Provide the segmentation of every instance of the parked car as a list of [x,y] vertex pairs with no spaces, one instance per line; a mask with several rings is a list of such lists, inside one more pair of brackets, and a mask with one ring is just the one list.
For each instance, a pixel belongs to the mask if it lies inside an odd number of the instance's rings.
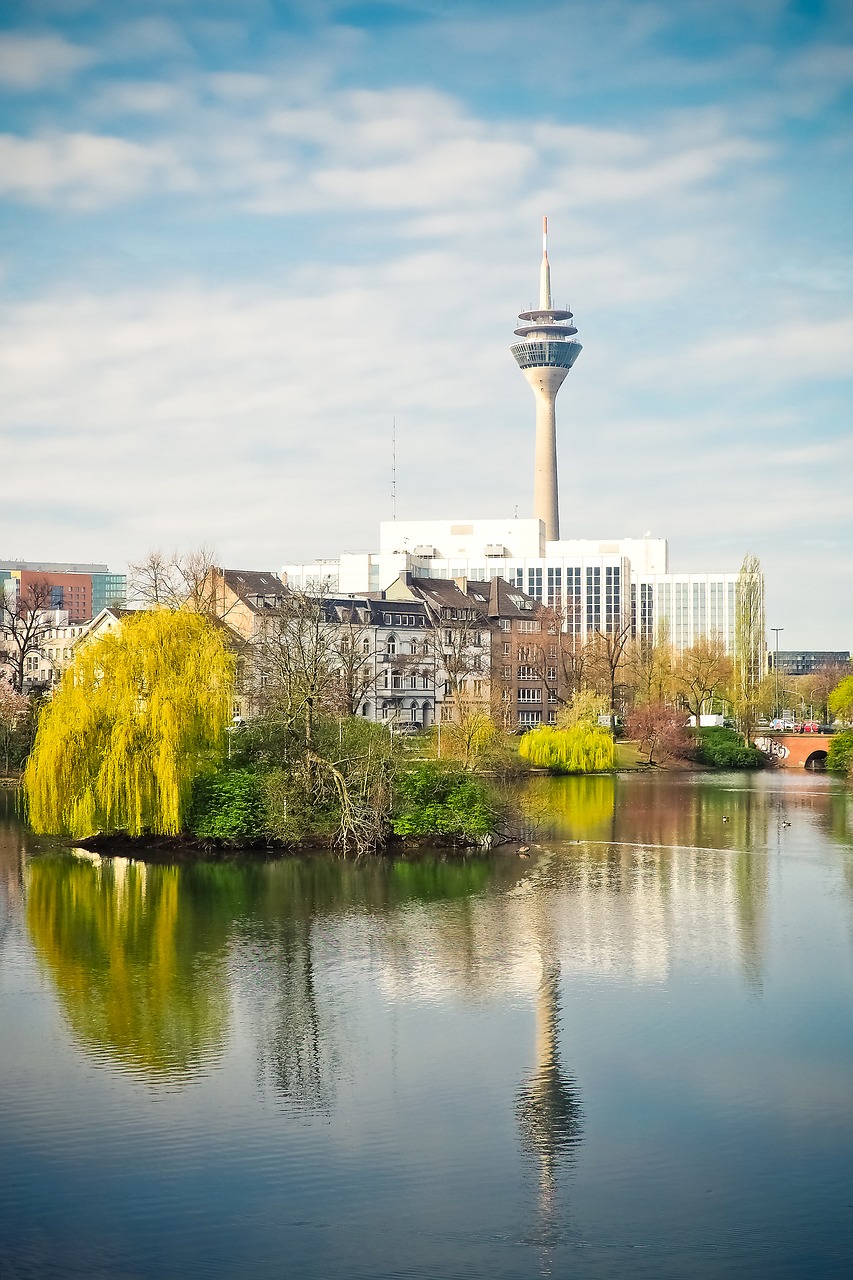
[[816,721],[804,721],[801,727],[801,732],[806,733],[818,733],[822,730],[820,724]]

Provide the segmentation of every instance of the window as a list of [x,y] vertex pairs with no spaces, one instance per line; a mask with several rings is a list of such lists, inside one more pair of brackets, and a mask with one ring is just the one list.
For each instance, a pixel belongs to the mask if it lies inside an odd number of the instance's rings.
[[442,704],[441,711],[441,721],[448,722],[452,720],[452,706]]
[[483,682],[479,679],[475,679],[473,682],[473,690],[474,696],[478,697],[482,695],[482,686]]
[[396,654],[397,651],[396,638],[392,635],[387,638],[386,645],[386,652],[391,655]]
[[368,639],[363,640],[363,654],[369,654],[370,650],[370,643]]
[[519,725],[522,727],[536,727],[541,721],[541,712],[532,710],[521,710],[519,713]]
[[617,565],[605,568],[605,628],[609,633],[620,628],[621,624],[621,570]]
[[428,673],[424,672],[421,675],[421,689],[430,689],[430,679]]
[[512,651],[512,645],[508,642],[503,643],[503,654],[506,656],[510,656]]
[[412,673],[408,678],[407,684],[410,689],[416,689],[418,686],[418,678],[416,673]]
[[533,680],[537,679],[536,667],[529,665],[522,665],[518,667],[518,680]]
[[586,628],[589,633],[601,628],[601,569],[597,567],[587,567],[586,572]]
[[502,678],[509,681],[512,677],[512,668],[509,666],[503,666],[501,670]]
[[549,660],[555,660],[558,654],[557,645],[549,645],[547,655]]
[[518,691],[518,701],[521,703],[542,703],[542,690],[539,688],[520,688]]
[[453,634],[452,630],[448,629],[444,631],[444,644],[450,646],[453,642]]
[[557,668],[554,666],[549,666],[546,671],[546,679],[549,681],[555,681],[557,678]]
[[512,691],[506,688],[502,690],[501,697],[503,702],[510,702],[512,698]]
[[500,629],[503,631],[511,631],[511,619],[504,618],[500,620]]
[[551,607],[559,606],[562,602],[562,570],[558,567],[549,567],[547,571],[548,605]]
[[391,685],[392,689],[402,689],[403,685],[403,679],[401,673],[398,671],[392,671],[391,676]]

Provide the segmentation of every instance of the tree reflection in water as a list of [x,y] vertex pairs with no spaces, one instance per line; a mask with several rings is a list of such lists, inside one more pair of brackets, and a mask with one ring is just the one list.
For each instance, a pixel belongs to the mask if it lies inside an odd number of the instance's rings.
[[228,890],[234,888],[226,868],[150,866],[121,859],[89,862],[69,856],[30,858],[25,874],[27,926],[37,955],[52,978],[74,1038],[85,1049],[154,1080],[184,1082],[197,1076],[221,1049],[227,1038],[229,999],[223,954],[233,907]]
[[328,935],[334,932],[336,922],[350,915],[383,917],[382,951],[399,959],[401,942],[400,909],[412,904],[457,903],[460,907],[497,875],[495,865],[482,857],[464,861],[419,860],[414,862],[377,860],[355,864],[326,858],[281,861],[264,869],[264,881],[254,902],[253,918],[240,925],[245,958],[254,973],[251,982],[260,1078],[268,1081],[289,1108],[299,1111],[328,1113],[334,1105],[336,1086],[346,1065],[344,1056],[346,1003],[332,988],[321,956],[328,953]]

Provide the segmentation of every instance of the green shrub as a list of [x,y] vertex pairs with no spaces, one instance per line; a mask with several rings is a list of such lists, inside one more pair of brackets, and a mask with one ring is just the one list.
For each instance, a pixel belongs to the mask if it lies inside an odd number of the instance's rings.
[[496,798],[490,787],[455,764],[438,761],[428,761],[397,778],[395,815],[392,821],[393,830],[399,835],[440,835],[472,840],[480,839],[494,831],[498,814]]
[[696,758],[699,762],[721,769],[751,769],[764,767],[767,758],[755,747],[746,745],[741,737],[733,730],[720,727],[705,727],[695,732]]
[[255,839],[264,834],[265,820],[265,799],[262,779],[252,771],[245,769],[234,769],[216,773],[201,775],[194,783],[189,826],[191,832],[202,838],[240,842]]
[[849,776],[853,776],[853,731],[846,731],[834,735],[830,742],[827,760],[827,768],[832,771]]

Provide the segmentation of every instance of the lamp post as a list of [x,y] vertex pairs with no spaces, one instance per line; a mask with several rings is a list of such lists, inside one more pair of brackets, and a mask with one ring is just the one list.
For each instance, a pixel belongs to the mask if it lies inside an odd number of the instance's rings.
[[780,714],[779,702],[778,671],[779,633],[785,628],[779,627],[773,627],[769,629],[775,633],[775,646],[774,669],[775,684],[774,703],[776,717]]

